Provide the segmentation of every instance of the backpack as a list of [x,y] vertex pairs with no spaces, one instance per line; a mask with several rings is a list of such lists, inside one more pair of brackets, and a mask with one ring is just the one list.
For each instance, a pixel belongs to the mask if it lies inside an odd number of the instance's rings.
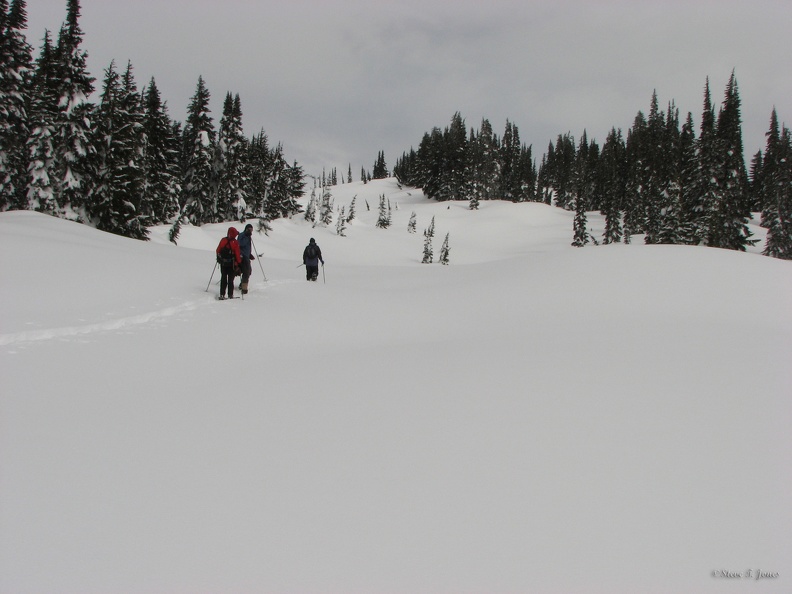
[[226,236],[226,242],[224,247],[219,250],[217,258],[219,264],[224,265],[230,265],[234,263],[235,259],[233,250],[231,246],[231,240]]
[[312,244],[307,247],[306,254],[308,259],[316,259],[318,255],[317,250],[314,244]]

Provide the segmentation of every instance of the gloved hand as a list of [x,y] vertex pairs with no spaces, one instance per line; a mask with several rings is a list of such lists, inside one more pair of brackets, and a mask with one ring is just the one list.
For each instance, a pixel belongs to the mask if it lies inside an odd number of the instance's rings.
[[256,259],[255,258],[252,254],[249,257],[249,258],[251,261]]

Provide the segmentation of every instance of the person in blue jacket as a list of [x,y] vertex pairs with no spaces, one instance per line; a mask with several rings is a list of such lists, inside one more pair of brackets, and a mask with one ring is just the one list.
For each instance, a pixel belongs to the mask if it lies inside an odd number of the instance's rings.
[[240,263],[241,274],[240,289],[243,295],[248,293],[248,282],[252,272],[252,267],[251,262],[254,258],[252,251],[252,239],[253,227],[251,224],[247,224],[242,234],[239,235],[238,240],[241,257],[241,265]]
[[303,262],[306,267],[307,281],[316,281],[318,277],[319,262],[321,261],[323,267],[324,263],[321,250],[313,237],[311,238],[303,253]]

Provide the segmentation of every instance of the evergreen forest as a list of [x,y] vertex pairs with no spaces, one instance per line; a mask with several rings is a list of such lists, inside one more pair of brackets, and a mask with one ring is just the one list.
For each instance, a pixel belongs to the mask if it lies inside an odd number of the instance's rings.
[[[297,201],[304,189],[303,170],[295,163],[286,163],[281,145],[271,146],[264,131],[247,138],[242,129],[242,108],[239,95],[226,94],[220,122],[216,125],[209,111],[210,92],[200,76],[183,124],[171,118],[154,79],[139,89],[131,62],[122,68],[111,62],[98,83],[86,70],[87,53],[82,48],[79,0],[67,0],[67,16],[55,40],[47,30],[36,60],[24,34],[27,24],[25,0],[0,1],[0,211],[27,209],[90,224],[102,230],[138,239],[147,239],[149,225],[172,224],[171,239],[176,241],[182,223],[200,224],[258,217],[262,223],[300,211]],[[89,100],[96,90],[99,99],[94,103]]]
[[[468,129],[460,112],[454,114],[449,125],[424,134],[417,151],[412,149],[399,158],[393,172],[400,183],[422,188],[430,199],[467,201],[473,211],[485,200],[501,199],[517,202],[542,202],[575,211],[573,244],[629,242],[632,235],[643,235],[646,243],[702,245],[743,251],[756,242],[747,226],[754,212],[761,213],[761,223],[768,231],[763,254],[784,259],[792,259],[792,137],[787,126],[781,126],[773,108],[765,148],[754,156],[748,171],[743,154],[739,89],[733,72],[726,87],[722,104],[715,112],[708,79],[705,85],[702,114],[697,133],[691,112],[682,122],[673,101],[662,111],[654,92],[648,115],[639,110],[625,137],[621,129],[612,128],[602,147],[584,131],[578,141],[570,134],[559,134],[555,143],[550,143],[538,166],[531,147],[521,142],[517,125],[507,120],[503,136],[496,135],[488,119],[483,119],[478,129]],[[605,218],[605,231],[600,239],[593,237],[586,225],[586,212],[599,211]]]

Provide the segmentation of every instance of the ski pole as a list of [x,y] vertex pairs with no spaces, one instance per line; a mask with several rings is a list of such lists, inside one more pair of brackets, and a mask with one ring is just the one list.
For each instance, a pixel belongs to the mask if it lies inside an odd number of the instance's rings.
[[210,286],[213,278],[214,273],[216,270],[218,264],[216,261],[214,266],[213,271],[206,289],[205,292],[208,292]]
[[256,251],[255,245],[251,236],[251,245],[253,249],[253,250],[256,254],[257,252],[259,265],[265,282],[267,282],[267,278],[264,272],[263,267],[260,259],[262,254],[258,254],[257,249]]
[[322,262],[322,266],[323,280],[323,284],[326,284],[326,280],[324,268],[324,262]]

